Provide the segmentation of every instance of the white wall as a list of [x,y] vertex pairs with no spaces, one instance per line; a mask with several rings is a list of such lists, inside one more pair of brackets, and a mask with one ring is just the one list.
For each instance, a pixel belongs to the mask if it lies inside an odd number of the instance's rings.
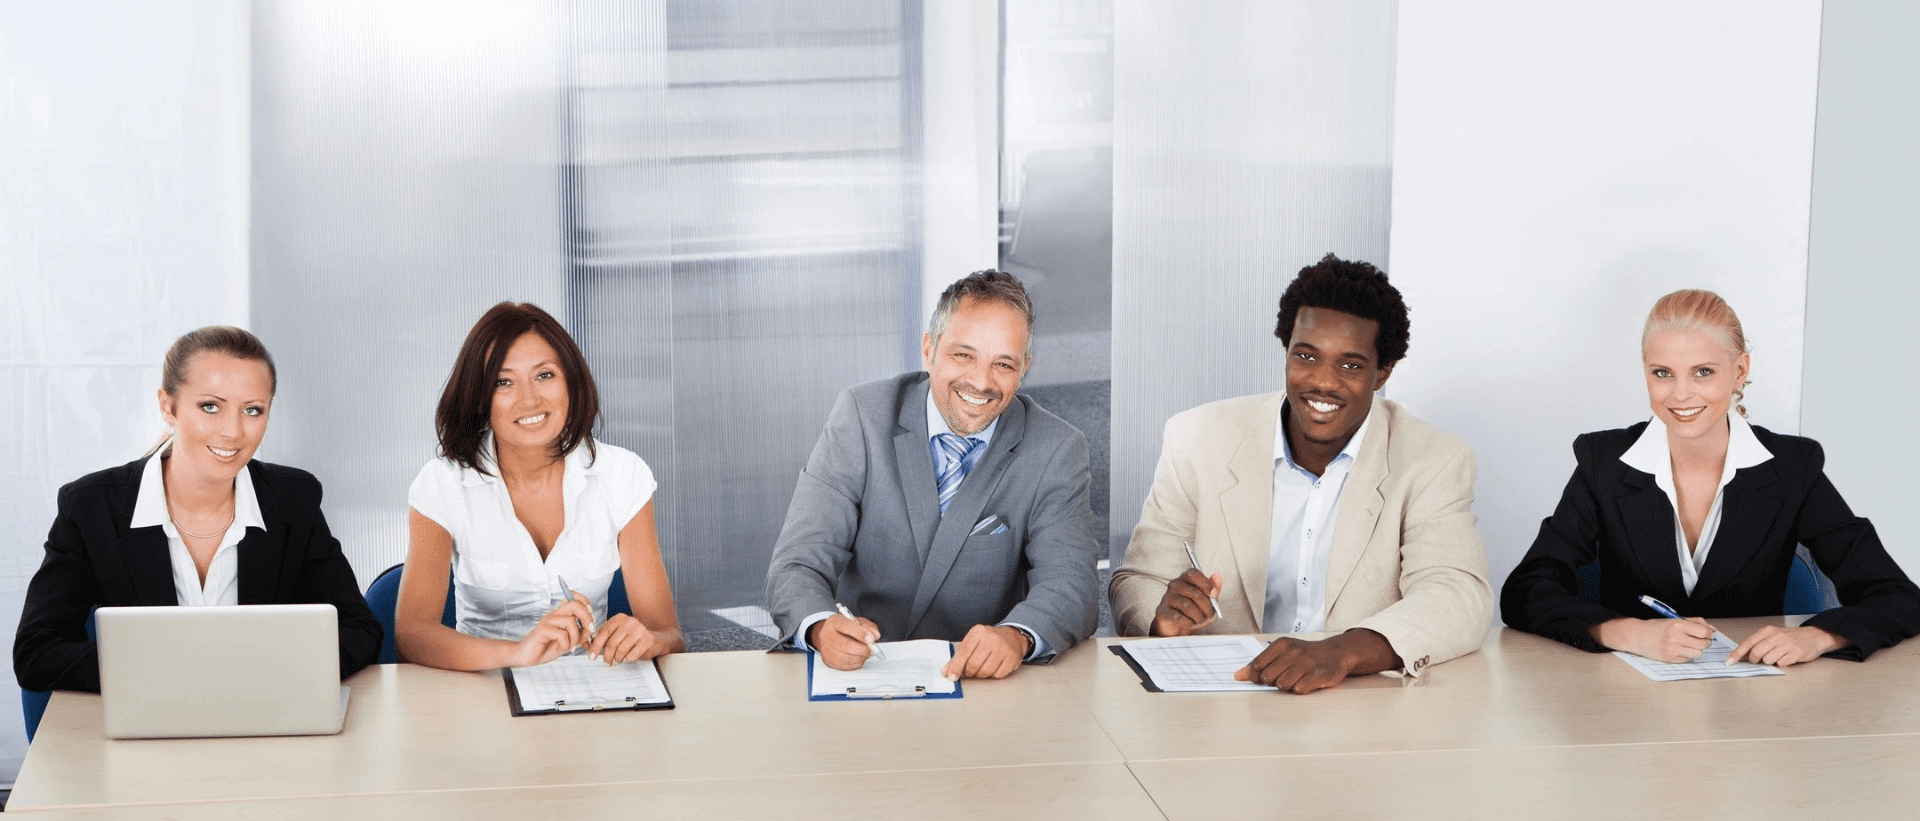
[[1905,252],[1920,216],[1914,193],[1920,189],[1920,121],[1913,112],[1913,83],[1920,74],[1920,54],[1912,49],[1911,33],[1920,29],[1920,7],[1904,0],[1851,0],[1827,4],[1823,12],[1818,112],[1819,128],[1814,152],[1803,431],[1826,446],[1828,473],[1856,513],[1871,518],[1888,548],[1910,575],[1920,571],[1920,517],[1914,514],[1912,464],[1920,449],[1920,429],[1912,425],[1913,409],[1920,407],[1920,383],[1912,365],[1920,359],[1920,334],[1915,333],[1914,307],[1920,304],[1920,269]]
[[[162,3],[0,3],[0,419],[0,546],[0,630],[12,637],[27,580],[38,566],[58,487],[82,474],[136,459],[163,429],[155,400],[160,359],[175,336],[198,326],[247,323],[248,11],[244,4],[207,0]],[[25,753],[24,731],[17,712],[0,711],[0,781],[10,785]]]
[[1685,286],[1717,290],[1740,312],[1753,348],[1753,381],[1746,399],[1753,422],[1781,432],[1799,431],[1802,332],[1820,11],[1819,2],[1620,2],[1540,3],[1523,0],[1458,0],[1446,3],[1405,3],[1400,8],[1390,272],[1413,310],[1412,349],[1389,383],[1387,395],[1472,444],[1481,460],[1476,505],[1497,587],[1524,553],[1572,471],[1571,440],[1580,432],[1628,425],[1649,416],[1639,367],[1638,334],[1646,312],[1659,295]]

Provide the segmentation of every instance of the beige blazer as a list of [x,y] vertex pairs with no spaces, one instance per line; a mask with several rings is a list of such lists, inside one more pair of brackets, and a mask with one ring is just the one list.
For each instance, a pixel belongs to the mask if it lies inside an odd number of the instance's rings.
[[[1471,506],[1477,461],[1466,442],[1410,415],[1401,406],[1376,396],[1369,412],[1372,423],[1339,500],[1328,568],[1326,628],[1330,633],[1365,627],[1385,637],[1411,673],[1476,650],[1491,627],[1494,609],[1485,551]],[[1145,635],[1168,583],[1191,566],[1181,544],[1190,540],[1202,568],[1225,577],[1219,603],[1223,616],[1202,632],[1221,634],[1261,632],[1271,540],[1275,430],[1285,395],[1275,393],[1222,400],[1185,411],[1167,421],[1154,481],[1127,551],[1109,586],[1116,628],[1121,635]]]

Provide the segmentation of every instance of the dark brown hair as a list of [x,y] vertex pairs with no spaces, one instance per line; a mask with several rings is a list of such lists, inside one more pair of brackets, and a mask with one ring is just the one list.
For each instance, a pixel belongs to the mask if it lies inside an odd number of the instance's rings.
[[[188,368],[196,357],[204,353],[224,354],[240,360],[262,362],[268,371],[270,383],[270,395],[277,393],[277,373],[273,359],[259,339],[245,329],[223,325],[202,327],[181,336],[172,343],[163,359],[161,388],[169,397],[177,400],[179,387],[186,381]],[[170,432],[146,452],[149,457],[159,450],[171,436]]]
[[482,463],[481,447],[489,430],[496,380],[510,346],[525,334],[536,333],[555,350],[567,386],[569,409],[561,434],[554,444],[553,459],[561,459],[585,442],[590,456],[596,455],[591,434],[600,414],[598,392],[584,356],[569,334],[554,317],[532,303],[501,302],[487,311],[473,326],[462,345],[438,405],[435,420],[441,455],[461,466],[491,476]]

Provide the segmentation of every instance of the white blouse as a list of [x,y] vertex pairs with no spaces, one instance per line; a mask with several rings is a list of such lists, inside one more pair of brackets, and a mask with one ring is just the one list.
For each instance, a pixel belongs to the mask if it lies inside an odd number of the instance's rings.
[[480,449],[491,476],[460,467],[443,457],[425,464],[410,487],[409,506],[447,530],[454,542],[452,565],[456,603],[456,630],[472,635],[518,642],[563,598],[558,580],[564,578],[569,588],[590,598],[597,624],[607,616],[607,596],[613,573],[620,568],[617,535],[649,503],[658,484],[640,456],[620,447],[596,442],[597,457],[590,457],[585,442],[566,457],[562,485],[565,524],[544,562],[527,529],[516,516],[510,496],[494,462],[493,445],[490,435]]
[[238,604],[237,547],[249,527],[266,530],[247,465],[242,465],[234,480],[234,518],[223,535],[209,564],[203,585],[192,557],[171,518],[167,503],[163,478],[161,453],[167,452],[172,446],[170,441],[144,465],[129,528],[160,526],[166,538],[178,606],[232,606]]
[[1721,475],[1706,519],[1703,523],[1696,547],[1690,553],[1679,512],[1667,432],[1663,422],[1656,415],[1638,439],[1619,459],[1628,466],[1653,475],[1658,486],[1665,492],[1674,511],[1674,534],[1684,589],[1689,595],[1693,592],[1713,544],[1721,518],[1724,489],[1739,469],[1755,466],[1773,458],[1773,454],[1758,441],[1745,419],[1736,413],[1728,413],[1729,441]]

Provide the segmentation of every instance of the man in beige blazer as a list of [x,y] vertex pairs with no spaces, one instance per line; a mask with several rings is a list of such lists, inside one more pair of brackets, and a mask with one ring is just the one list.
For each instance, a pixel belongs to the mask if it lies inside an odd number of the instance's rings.
[[1280,637],[1239,673],[1239,677],[1301,694],[1336,685],[1348,676],[1396,670],[1411,674],[1477,649],[1492,624],[1493,602],[1485,552],[1471,507],[1477,460],[1464,441],[1415,418],[1399,405],[1375,396],[1406,351],[1409,325],[1404,302],[1383,273],[1368,264],[1329,256],[1302,271],[1283,296],[1275,335],[1288,344],[1284,392],[1218,401],[1182,412],[1168,421],[1152,488],[1110,590],[1116,628],[1123,635],[1177,636],[1198,633],[1329,633],[1322,641]]

